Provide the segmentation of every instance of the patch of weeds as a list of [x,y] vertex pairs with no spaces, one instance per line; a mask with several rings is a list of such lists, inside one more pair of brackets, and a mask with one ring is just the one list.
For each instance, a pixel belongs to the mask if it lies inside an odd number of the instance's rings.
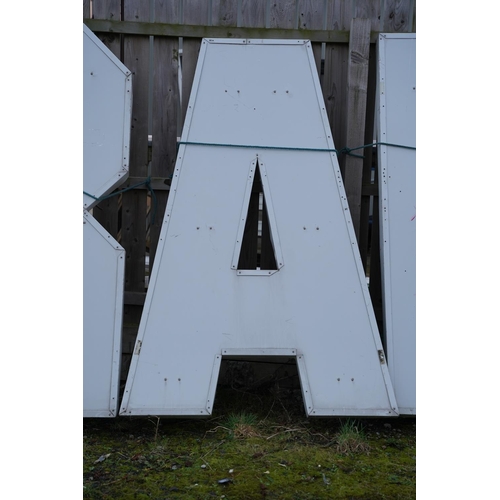
[[335,437],[336,446],[335,447],[337,452],[341,454],[360,453],[368,453],[370,450],[370,446],[366,438],[363,427],[356,420],[348,419],[341,423],[340,428]]
[[222,426],[228,430],[231,438],[242,439],[259,436],[259,434],[256,427],[258,422],[258,418],[255,414],[242,411],[243,412],[233,413],[229,414],[227,418],[222,422]]

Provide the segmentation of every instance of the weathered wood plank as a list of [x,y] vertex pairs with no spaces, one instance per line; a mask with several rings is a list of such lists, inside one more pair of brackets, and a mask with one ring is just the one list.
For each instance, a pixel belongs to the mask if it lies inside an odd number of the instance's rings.
[[256,269],[257,265],[257,245],[259,194],[258,190],[252,190],[249,201],[249,204],[244,231],[238,264],[238,269]]
[[412,30],[413,20],[412,21],[414,5],[413,0],[385,0],[385,4],[383,13],[381,16],[381,31],[390,33],[397,32],[407,32]]
[[298,29],[298,11],[297,0],[282,0],[280,1],[272,1],[270,4],[270,27],[273,28]]
[[165,0],[154,0],[154,21],[155,23],[159,22],[176,24],[180,22],[180,18],[181,4],[179,1]]
[[182,101],[180,123],[181,127],[179,133],[180,137],[183,128],[187,109],[192,87],[201,43],[201,39],[185,39],[183,47],[182,64]]
[[240,21],[242,27],[262,28],[269,27],[266,23],[268,18],[267,13],[268,0],[241,0]]
[[322,44],[320,43],[312,43],[312,49],[318,74],[319,81],[321,86],[323,77],[321,73],[321,64],[322,58],[321,60],[322,52]]
[[[180,95],[178,77],[179,39],[175,37],[155,37],[153,45],[153,62],[152,132],[151,185],[155,195],[151,197],[149,240],[149,267],[150,275],[154,263],[170,186],[165,183],[171,176],[175,165],[177,136],[179,132],[177,127],[180,104]],[[166,0],[155,0],[154,21],[159,22],[179,23],[183,5],[179,2],[174,2]]]
[[83,0],[83,18],[90,18],[90,0]]
[[380,30],[381,23],[380,16],[381,5],[381,1],[367,0],[353,0],[352,18],[363,18],[371,20],[371,29],[376,31]]
[[[325,60],[323,80],[323,92],[325,104],[334,142],[337,149],[340,149],[346,146],[346,130],[345,125],[346,121],[347,83],[347,64],[349,49],[348,44],[326,44],[325,53]],[[345,156],[340,155],[338,161],[343,175]]]
[[[322,29],[325,25],[326,0],[321,1],[307,0],[298,0],[297,6],[298,8],[298,29]],[[318,42],[312,43],[312,48],[320,82],[322,82],[321,67],[322,44]]]
[[[182,69],[182,92],[180,124],[179,136],[181,135],[190,96],[199,52],[201,44],[201,38],[183,38]],[[202,1],[200,5],[194,4],[190,4],[191,8],[184,11],[182,20],[183,24],[196,25],[207,25],[209,22],[217,24],[219,21],[218,15],[225,16],[219,9],[215,11],[215,17],[212,16],[214,10],[208,10],[208,5]],[[219,5],[218,7],[224,8]]]
[[[121,17],[121,0],[97,0],[93,2],[93,16],[95,20],[99,20],[120,21]],[[109,32],[105,33],[97,33],[97,35],[104,44],[109,48],[111,52],[121,60],[122,60],[121,53],[121,41],[122,35]]]
[[181,15],[181,20],[182,24],[208,26],[211,14],[211,12],[209,9],[211,3],[204,0],[184,0]]
[[[374,198],[376,185],[371,183],[373,160],[373,148],[370,147],[363,150],[364,159],[363,164],[362,189],[359,246],[361,257],[365,270],[367,269],[368,253],[370,245],[369,217],[370,213],[370,203]],[[369,144],[373,141],[374,133],[375,104],[376,90],[376,46],[371,44],[370,49],[368,76],[368,85],[366,107],[365,131],[364,144]]]
[[[153,129],[152,133],[153,139],[151,176],[169,178],[174,170],[176,158],[176,146],[178,133],[177,124],[179,101],[178,69],[179,47],[179,42],[177,38],[165,38],[161,39],[155,38],[154,43],[154,58],[155,64],[154,68],[153,103]],[[153,265],[164,213],[166,207],[168,192],[163,191],[156,193],[157,206],[151,217],[149,254],[150,258],[150,270]]]
[[238,26],[238,0],[212,0],[211,19],[211,25],[218,26]]
[[[249,27],[233,27],[159,23],[128,21],[119,21],[88,19],[84,19],[85,24],[94,32],[106,32],[140,36],[169,36],[189,38],[229,38],[306,39],[316,42],[337,43],[349,43],[349,30],[325,29],[321,30],[305,29],[292,29]],[[370,42],[375,43],[378,36],[378,32],[372,32]]]
[[323,29],[324,20],[326,8],[326,0],[321,1],[315,0],[298,0],[297,7],[298,29]]
[[349,30],[352,17],[352,0],[332,0],[327,2],[327,6],[326,19],[327,23],[326,29],[343,31],[344,30]]
[[[149,37],[124,36],[124,63],[132,73],[133,102],[130,144],[130,155],[129,176],[146,176],[148,159],[148,107],[149,85]],[[145,287],[146,222],[147,202],[147,193],[142,190],[132,190],[122,194],[122,216],[121,243],[126,251],[125,282],[125,291],[144,291]],[[142,2],[138,0],[128,0],[124,5],[123,18],[127,20],[149,21],[149,2]]]
[[[366,104],[368,81],[368,72],[370,37],[370,20],[354,18],[351,24],[351,35],[349,49],[348,78],[347,83],[347,119],[346,123],[347,131],[346,141],[348,147],[356,147],[364,144],[365,134]],[[354,229],[359,242],[360,219],[361,213],[361,196],[363,165],[363,158],[346,155],[345,165],[344,183]]]

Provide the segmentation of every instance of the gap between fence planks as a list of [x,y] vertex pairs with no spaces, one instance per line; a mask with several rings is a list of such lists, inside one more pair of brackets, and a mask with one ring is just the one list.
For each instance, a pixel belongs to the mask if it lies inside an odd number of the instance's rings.
[[[349,49],[347,87],[346,146],[351,147],[363,144],[365,137],[365,127],[369,64],[370,30],[371,23],[369,19],[354,18],[351,22]],[[361,210],[361,202],[363,167],[363,158],[346,155],[345,162],[344,183],[352,219],[353,226],[359,242]]]

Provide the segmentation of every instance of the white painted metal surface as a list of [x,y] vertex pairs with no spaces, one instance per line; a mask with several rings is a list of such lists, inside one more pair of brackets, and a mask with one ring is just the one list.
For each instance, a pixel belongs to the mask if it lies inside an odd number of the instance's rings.
[[83,25],[83,96],[84,100],[83,115],[83,157],[84,161],[83,184],[83,207],[89,211],[97,202],[94,198],[98,198],[112,191],[128,177],[128,170],[130,127],[132,104],[131,73],[92,32],[87,26]]
[[[400,412],[404,414],[416,414],[416,408],[416,151],[399,147],[380,145],[378,149],[381,227],[381,253],[385,334],[387,343],[388,364]],[[378,42],[378,104],[377,120],[378,142],[416,147],[416,34],[380,34]]]
[[[212,411],[221,357],[286,356],[297,360],[307,415],[397,415],[397,408],[363,272],[335,152],[309,150],[334,148],[310,43],[306,41],[240,40],[203,40],[156,257],[120,412],[124,415],[209,415]],[[249,178],[258,163],[270,216],[270,229],[277,269],[265,272],[240,272],[235,254],[247,205]]]
[[84,380],[84,398],[83,403],[84,417],[111,417],[117,415],[117,408],[120,370],[124,272],[125,251],[102,227],[88,212],[83,211],[83,232],[84,310],[83,340]]
[[[119,390],[125,251],[87,211],[97,203],[95,199],[84,194],[83,207],[83,231],[84,242],[83,253],[84,290],[83,305],[84,319],[83,332],[83,413],[84,417],[112,417],[117,415]],[[131,90],[130,73],[84,24],[83,58],[84,62],[84,176],[84,191],[97,198],[107,193],[126,180],[128,173],[128,154],[130,131]]]

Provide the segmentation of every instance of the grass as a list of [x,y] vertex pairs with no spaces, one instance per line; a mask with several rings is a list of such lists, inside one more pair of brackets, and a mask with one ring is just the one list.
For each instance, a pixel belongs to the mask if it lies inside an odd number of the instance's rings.
[[342,422],[336,436],[336,449],[340,454],[359,453],[368,453],[370,449],[370,446],[366,438],[362,424],[359,421],[347,419]]
[[248,499],[410,499],[416,496],[416,424],[414,418],[378,419],[306,419],[301,401],[294,390],[249,392],[219,388],[213,416],[207,420],[129,417],[113,419],[84,419],[83,499],[100,499]]

